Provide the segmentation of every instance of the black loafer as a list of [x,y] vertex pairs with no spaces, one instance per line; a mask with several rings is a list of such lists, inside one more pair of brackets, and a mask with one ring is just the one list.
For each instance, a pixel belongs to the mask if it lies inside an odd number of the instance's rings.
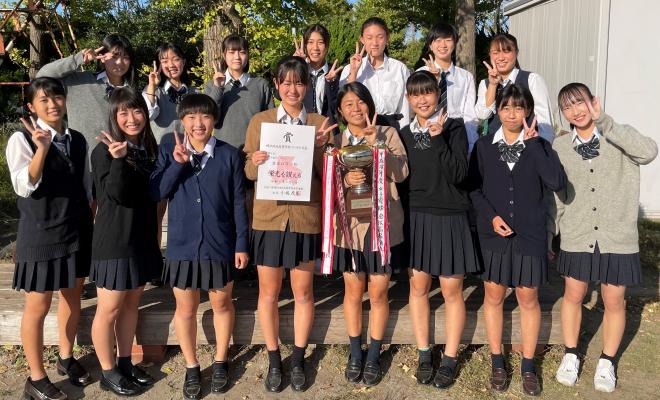
[[137,384],[141,386],[147,387],[152,386],[155,382],[154,378],[141,368],[137,366],[133,365],[129,374],[125,374],[125,376]]
[[418,383],[424,385],[428,384],[432,381],[433,377],[433,364],[430,362],[421,362],[418,366],[416,373],[416,378]]
[[101,390],[106,391],[110,391],[119,396],[136,396],[142,394],[144,388],[139,385],[126,377],[122,377],[118,382],[114,382],[108,379],[104,376],[102,376],[100,383]]
[[62,392],[49,381],[48,382],[45,390],[41,391],[35,387],[30,378],[28,378],[25,384],[24,389],[24,395],[23,393],[25,399],[44,400],[67,400],[67,395]]
[[370,387],[378,384],[382,378],[380,364],[377,362],[367,361],[364,367],[363,372],[363,382],[365,385]]
[[185,399],[196,400],[201,398],[201,374],[193,374],[189,377],[186,373],[186,378],[184,382],[183,389],[183,395]]
[[362,369],[363,365],[362,360],[356,360],[349,356],[349,359],[345,371],[345,377],[349,382],[354,383],[358,383],[362,378]]
[[212,393],[223,393],[227,391],[229,387],[229,380],[228,371],[224,368],[218,363],[213,363],[212,366],[211,389]]
[[291,375],[291,385],[293,390],[300,392],[306,390],[306,378],[304,368],[303,366],[296,366],[292,368]]
[[94,381],[91,376],[79,362],[73,357],[67,370],[62,365],[59,356],[56,363],[56,368],[58,375],[62,376],[67,375],[69,380],[73,385],[80,386],[85,386],[90,384]]
[[440,366],[437,371],[434,379],[433,383],[436,388],[445,389],[449,387],[454,384],[455,378],[455,371],[450,368],[446,366]]
[[268,373],[264,382],[266,390],[270,392],[274,392],[276,393],[282,391],[282,369],[274,367],[268,369]]

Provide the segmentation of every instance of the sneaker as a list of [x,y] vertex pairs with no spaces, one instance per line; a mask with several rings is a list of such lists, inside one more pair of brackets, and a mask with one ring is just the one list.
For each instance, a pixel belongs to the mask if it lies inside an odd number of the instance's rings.
[[556,373],[556,380],[560,383],[567,386],[574,386],[578,378],[578,373],[580,365],[580,361],[576,354],[568,353],[564,355],[564,356],[558,369]]
[[616,385],[616,378],[613,364],[608,360],[600,358],[602,359],[599,359],[594,378],[594,386],[597,391],[608,392],[614,392]]

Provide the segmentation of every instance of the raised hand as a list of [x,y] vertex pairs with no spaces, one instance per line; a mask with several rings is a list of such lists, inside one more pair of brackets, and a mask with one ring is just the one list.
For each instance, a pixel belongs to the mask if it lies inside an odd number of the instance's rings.
[[321,147],[327,143],[330,140],[329,133],[339,125],[335,124],[327,128],[327,124],[330,118],[326,117],[323,122],[321,126],[316,133],[315,143],[315,147]]
[[535,115],[530,126],[527,125],[526,119],[523,119],[523,123],[524,135],[523,140],[532,139],[530,138],[538,137],[539,135],[537,129],[536,131],[537,119]]
[[422,58],[426,66],[431,73],[438,78],[440,77],[441,71],[437,66],[435,62],[433,53],[430,53],[428,59]]
[[29,123],[25,118],[21,118],[22,123],[26,129],[31,135],[32,141],[36,144],[37,148],[47,152],[52,142],[52,135],[49,131],[41,129],[38,125],[35,119],[31,115]]
[[494,86],[500,83],[502,79],[498,71],[485,61],[483,61],[483,65],[487,68],[489,85],[493,85]]
[[588,101],[588,95],[584,92],[583,96],[585,99],[585,103],[589,112],[590,112],[592,119],[595,120],[599,118],[602,112],[600,101],[599,97],[595,96],[593,98],[591,101]]
[[427,120],[427,127],[429,128],[429,132],[430,136],[436,136],[442,133],[447,117],[447,113],[445,112],[444,108],[440,108],[439,115],[437,121],[433,122]]
[[116,159],[126,157],[127,153],[127,149],[128,141],[116,142],[109,133],[105,131],[101,131],[101,135],[96,137],[95,139],[107,145],[108,146],[108,150],[112,157]]
[[363,57],[367,54],[365,45],[364,44],[360,50],[359,43],[360,42],[356,42],[355,50],[355,54],[350,58],[350,62],[351,72],[357,74],[357,72],[361,65]]
[[106,51],[106,52],[102,54],[98,54],[100,50],[101,51],[105,48],[103,47],[100,48],[95,50],[96,55],[95,58],[102,63],[111,60],[114,56],[112,52],[113,51]]
[[160,83],[160,77],[161,67],[157,66],[157,62],[153,60],[153,68],[150,72],[148,78],[148,85],[153,88],[157,87]]
[[173,134],[175,139],[175,146],[173,152],[173,156],[176,162],[183,164],[190,162],[191,153],[186,146],[188,138],[187,133],[186,135],[184,131],[184,140],[182,144],[181,139],[180,141],[178,132],[175,130]]
[[496,216],[492,221],[494,232],[503,237],[506,237],[514,233],[513,232],[513,231],[500,216]]
[[339,75],[339,74],[344,67],[345,66],[341,66],[337,68],[336,67],[338,60],[335,59],[335,60],[328,72],[325,76],[326,81],[330,82],[336,79]]
[[226,81],[226,77],[224,73],[222,72],[221,68],[220,61],[217,61],[217,63],[213,63],[214,73],[213,78],[213,82],[216,87],[223,87]]
[[376,124],[378,113],[374,113],[373,117],[370,121],[368,114],[365,114],[366,127],[362,130],[365,138],[370,145],[375,144],[377,137]]
[[298,43],[296,38],[294,36],[294,44],[295,50],[293,54],[293,56],[297,56],[302,58],[305,59],[306,57],[304,46],[304,40],[301,36],[300,41],[300,43]]
[[100,52],[105,48],[102,46],[94,50],[92,49],[86,48],[82,50],[83,58],[83,63],[86,64],[95,60],[98,59],[98,53]]

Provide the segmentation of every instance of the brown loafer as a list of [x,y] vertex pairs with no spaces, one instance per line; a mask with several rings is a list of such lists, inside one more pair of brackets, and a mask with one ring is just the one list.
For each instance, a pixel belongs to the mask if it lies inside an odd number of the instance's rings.
[[522,374],[522,383],[523,391],[527,394],[533,396],[537,396],[541,393],[541,389],[539,381],[536,373],[532,372],[526,372]]
[[505,369],[499,368],[493,368],[490,383],[492,389],[498,391],[502,392],[507,390],[508,385],[508,375]]

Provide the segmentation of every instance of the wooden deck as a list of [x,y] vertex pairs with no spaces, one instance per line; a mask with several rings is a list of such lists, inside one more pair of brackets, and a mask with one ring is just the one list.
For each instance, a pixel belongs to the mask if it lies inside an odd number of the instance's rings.
[[[319,277],[315,279],[316,316],[309,343],[342,344],[347,341],[342,309],[343,291],[343,282],[340,277]],[[171,289],[164,287],[147,286],[140,309],[140,317],[136,338],[137,344],[177,344],[172,321],[175,304]],[[239,281],[235,283],[234,296],[236,319],[233,341],[239,344],[263,344],[263,339],[256,316],[258,289],[256,281]],[[23,307],[23,294],[11,289],[13,265],[0,263],[0,344],[20,344],[19,328]],[[389,293],[390,301],[390,313],[385,340],[390,343],[405,344],[415,343],[408,307],[408,281],[392,281]],[[561,339],[559,319],[559,302],[563,285],[557,275],[551,273],[551,283],[544,286],[540,292],[542,319],[539,343],[559,343]],[[464,295],[467,311],[467,320],[462,339],[466,343],[486,343],[485,325],[483,317],[483,286],[479,280],[468,279],[465,284]],[[510,290],[504,304],[504,331],[503,342],[508,343],[521,343],[519,328],[520,314],[514,293]],[[280,310],[281,339],[285,343],[293,343],[293,314],[294,304],[288,281],[284,281],[279,304]],[[436,281],[430,294],[431,308],[431,340],[435,343],[444,343],[444,304]],[[78,344],[91,344],[90,330],[96,307],[95,289],[91,283],[86,285],[93,298],[82,301],[82,314],[78,338]],[[198,314],[198,342],[202,344],[215,342],[211,311],[207,296],[203,295]],[[56,318],[57,298],[55,294],[50,312],[45,321],[45,345],[57,344],[57,322]],[[364,306],[364,327],[368,326],[368,299],[365,295]]]

